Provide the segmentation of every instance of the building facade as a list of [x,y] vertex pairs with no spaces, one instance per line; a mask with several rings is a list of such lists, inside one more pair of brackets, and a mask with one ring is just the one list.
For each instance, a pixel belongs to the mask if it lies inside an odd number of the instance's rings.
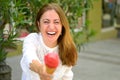
[[118,30],[116,28],[117,26],[120,30],[119,23],[120,25],[120,20],[119,15],[120,17],[119,5],[120,1],[118,0],[119,2],[118,4],[117,0],[96,0],[98,1],[94,1],[93,4],[93,8],[88,12],[87,17],[87,18],[90,22],[89,28],[90,28],[96,31],[96,34],[95,39],[99,40],[103,39],[116,38],[118,37]]

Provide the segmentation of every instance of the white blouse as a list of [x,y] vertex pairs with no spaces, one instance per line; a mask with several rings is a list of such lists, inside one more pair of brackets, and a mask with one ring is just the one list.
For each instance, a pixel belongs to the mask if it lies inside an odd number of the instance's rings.
[[[45,45],[42,39],[42,37],[40,33],[32,33],[28,35],[25,39],[23,43],[23,56],[21,60],[21,67],[23,72],[22,73],[22,80],[40,80],[40,78],[38,74],[34,72],[29,69],[29,65],[32,61],[34,59],[39,60],[39,62],[44,64],[44,55],[48,53],[49,52],[53,52],[58,53],[58,46],[54,47],[55,48],[50,48]],[[70,67],[63,65],[62,66],[61,60],[57,68],[53,74],[53,79],[51,80],[72,80],[73,78],[73,73],[71,69],[72,69],[72,66]]]

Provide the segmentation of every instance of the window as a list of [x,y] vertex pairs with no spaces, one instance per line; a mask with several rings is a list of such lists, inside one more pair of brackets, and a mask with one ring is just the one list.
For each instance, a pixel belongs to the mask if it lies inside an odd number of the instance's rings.
[[[102,27],[104,28],[109,27],[113,27],[115,24],[117,20],[118,11],[118,7],[117,9],[118,5],[117,1],[119,1],[120,3],[120,0],[102,0],[102,6],[103,4],[102,9],[103,10],[102,14],[103,12],[102,17]],[[120,8],[120,7],[119,6],[119,8]],[[119,14],[119,16],[120,16],[120,15]],[[118,23],[117,22],[117,24],[118,24]]]

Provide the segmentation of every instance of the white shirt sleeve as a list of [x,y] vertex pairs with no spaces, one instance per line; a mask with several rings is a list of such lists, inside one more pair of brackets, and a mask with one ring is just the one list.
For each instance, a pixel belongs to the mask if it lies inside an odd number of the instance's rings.
[[[23,43],[23,56],[21,60],[21,67],[23,72],[22,76],[22,80],[40,80],[40,78],[38,74],[34,72],[29,69],[29,65],[33,59],[35,59],[41,62],[39,63],[42,63],[42,61],[40,61],[39,57],[38,59],[38,54],[36,54],[40,52],[37,52],[37,50],[40,44],[38,45],[39,42],[37,33],[35,33],[37,34],[33,33],[29,35],[28,35],[25,39]],[[56,71],[54,77],[54,79],[52,80],[72,80],[73,78],[73,73],[71,69],[72,69],[72,67],[64,66],[63,65],[59,66],[59,67]],[[42,53],[41,54],[42,56]]]
[[73,73],[71,69],[72,69],[72,67],[68,67],[65,72],[63,77],[62,80],[72,80],[73,78]]
[[26,37],[23,43],[23,56],[21,60],[21,64],[20,62],[21,66],[21,67],[23,71],[22,80],[40,80],[39,77],[39,75],[38,74],[34,72],[29,69],[29,65],[32,61],[34,59],[39,60],[36,53],[37,46],[35,45],[37,44],[36,41],[37,43],[35,34],[36,33],[32,34],[31,34]]

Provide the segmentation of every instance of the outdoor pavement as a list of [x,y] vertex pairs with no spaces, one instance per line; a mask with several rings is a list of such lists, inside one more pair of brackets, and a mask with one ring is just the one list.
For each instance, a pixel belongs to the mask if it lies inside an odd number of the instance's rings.
[[[120,80],[120,37],[119,39],[117,38],[118,39],[113,39],[98,41],[89,43],[84,46],[78,55],[79,55],[78,62],[76,66],[74,68],[73,66],[74,78],[73,80]],[[12,80],[21,80],[21,74],[22,72],[20,66],[20,62],[21,56],[22,55],[18,56],[7,58],[7,64],[11,66],[12,68]]]

